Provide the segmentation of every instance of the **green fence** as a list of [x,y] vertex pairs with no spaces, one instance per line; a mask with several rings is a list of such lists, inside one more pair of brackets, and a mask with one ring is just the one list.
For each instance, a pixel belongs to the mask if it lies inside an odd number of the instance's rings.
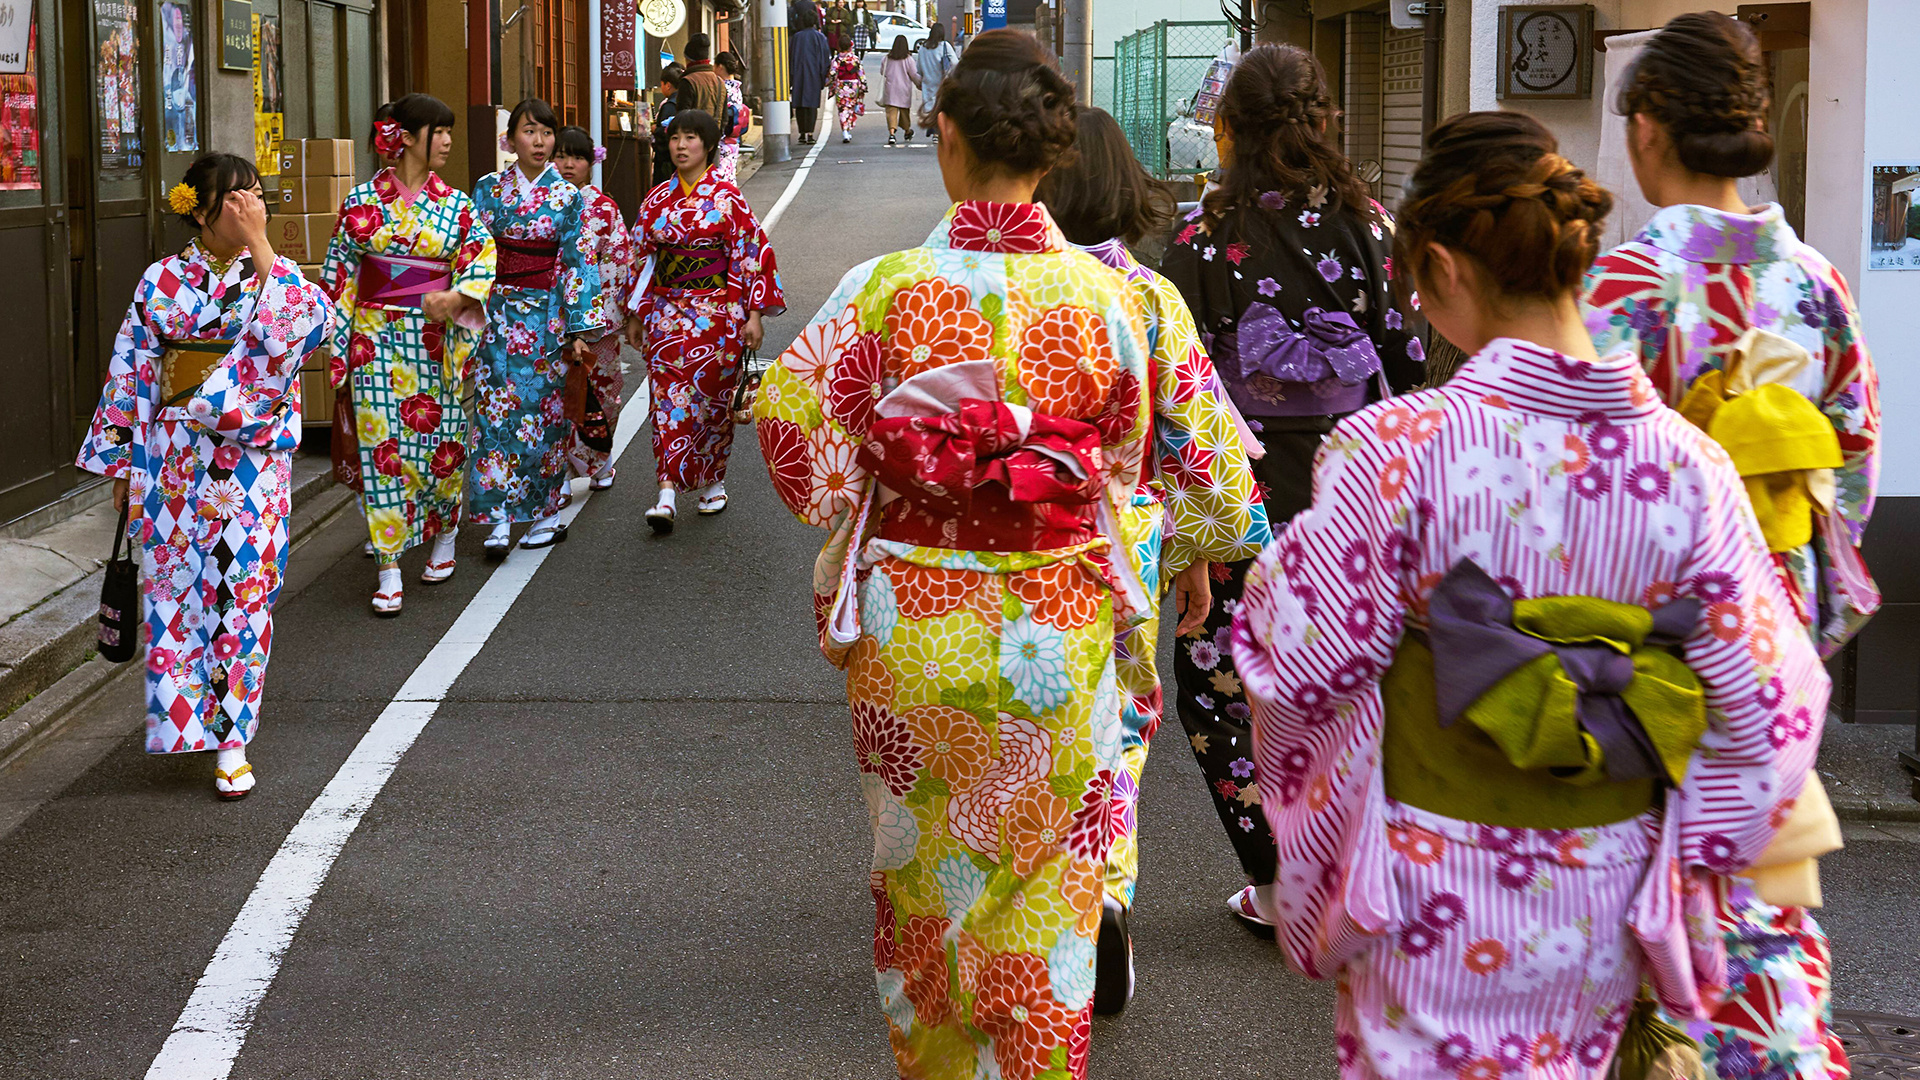
[[1138,159],[1157,176],[1187,175],[1210,164],[1211,146],[1203,134],[1186,140],[1170,152],[1168,130],[1174,119],[1189,108],[1213,59],[1237,34],[1227,22],[1179,22],[1163,20],[1116,42],[1112,65],[1111,111],[1122,126]]
[[1093,64],[1093,70],[1090,77],[1090,91],[1091,101],[1094,106],[1112,113],[1114,109],[1114,79],[1113,72],[1115,59],[1111,56],[1095,56]]

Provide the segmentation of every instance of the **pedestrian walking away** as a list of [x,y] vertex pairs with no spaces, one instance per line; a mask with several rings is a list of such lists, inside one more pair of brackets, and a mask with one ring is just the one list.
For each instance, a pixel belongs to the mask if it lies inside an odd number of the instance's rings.
[[[1337,119],[1323,71],[1314,56],[1293,46],[1261,46],[1243,57],[1228,82],[1220,108],[1221,126],[1235,166],[1179,226],[1161,267],[1188,303],[1220,377],[1241,413],[1257,426],[1264,452],[1253,465],[1274,530],[1310,504],[1312,462],[1338,418],[1388,394],[1410,390],[1424,379],[1422,347],[1408,305],[1395,298],[1390,282],[1391,221],[1330,138]],[[1221,562],[1211,567],[1214,606],[1206,628],[1177,640],[1174,657],[1178,713],[1249,884],[1228,899],[1228,907],[1257,933],[1271,933],[1253,906],[1253,889],[1274,881],[1276,848],[1259,808],[1268,788],[1254,761],[1248,706],[1227,636],[1249,563]]]
[[1079,113],[1075,157],[1049,172],[1037,192],[1070,242],[1125,275],[1146,316],[1148,367],[1145,389],[1152,403],[1151,439],[1138,484],[1120,518],[1124,547],[1147,594],[1150,615],[1131,629],[1116,625],[1115,658],[1122,713],[1121,767],[1113,774],[1114,838],[1107,863],[1094,1011],[1118,1013],[1132,996],[1133,968],[1129,921],[1139,869],[1137,806],[1148,746],[1163,716],[1162,690],[1157,670],[1160,593],[1171,585],[1179,620],[1175,635],[1191,635],[1204,628],[1210,607],[1209,564],[1252,559],[1272,537],[1246,456],[1263,450],[1234,409],[1199,340],[1191,314],[1175,286],[1135,260],[1127,245],[1163,231],[1175,212],[1174,194],[1140,165],[1115,118],[1097,107]]
[[936,21],[931,28],[926,41],[915,53],[920,79],[922,102],[920,121],[928,138],[937,138],[937,129],[933,117],[940,84],[958,60],[958,54],[952,43],[948,41],[944,23]]
[[677,492],[694,492],[698,513],[710,515],[726,510],[725,473],[734,435],[733,400],[744,351],[759,348],[763,337],[763,315],[781,315],[786,306],[772,247],[740,190],[711,169],[721,135],[711,115],[690,109],[677,115],[670,145],[678,171],[677,179],[654,189],[640,207],[632,234],[633,256],[647,262],[634,282],[626,304],[628,341],[646,358],[652,398],[652,441],[660,485],[658,498],[645,517],[656,534],[671,533],[677,518]]
[[224,798],[243,798],[257,783],[244,749],[257,733],[265,676],[273,639],[273,607],[286,571],[292,454],[300,436],[300,370],[306,357],[326,343],[333,307],[319,287],[305,281],[294,261],[277,255],[267,239],[268,215],[258,170],[244,158],[216,152],[198,158],[168,194],[169,208],[197,235],[180,254],[166,256],[143,272],[113,347],[107,380],[76,462],[81,469],[111,478],[127,539],[139,547],[142,614],[148,632],[145,749],[150,754],[215,751],[214,788]]
[[349,192],[328,248],[320,280],[337,305],[330,380],[358,438],[356,470],[379,574],[372,607],[378,615],[398,615],[404,600],[398,557],[412,545],[433,543],[421,580],[431,584],[451,578],[455,569],[455,538],[464,502],[469,430],[464,400],[472,383],[473,358],[486,330],[485,307],[497,270],[495,244],[468,195],[448,185],[438,174],[450,153],[455,116],[450,106],[428,95],[412,93],[392,103],[372,134],[376,154],[395,163]]
[[793,12],[795,19],[790,39],[791,90],[794,112],[795,130],[802,144],[816,143],[819,130],[819,111],[823,92],[831,92],[833,79],[832,50],[826,37],[819,28],[819,19],[811,4],[803,4]]
[[826,656],[846,671],[863,795],[873,824],[874,970],[899,1076],[1086,1077],[1091,1005],[1121,732],[1114,654],[1115,626],[1137,624],[1151,613],[1118,527],[1136,489],[1148,432],[1146,326],[1125,279],[1069,244],[1032,193],[1041,176],[1070,152],[1075,136],[1074,89],[1031,35],[997,30],[978,37],[941,89],[939,168],[954,206],[924,245],[855,268],[767,375],[756,404],[760,443],[777,492],[802,521],[831,530],[815,571],[812,603]]
[[678,108],[676,99],[685,71],[677,62],[663,67],[656,91],[662,99],[656,111],[652,137],[653,151],[651,181],[654,186],[664,182],[675,175],[667,145],[670,123]]
[[[1522,112],[1461,114],[1434,130],[1401,204],[1394,263],[1438,332],[1473,355],[1445,386],[1374,404],[1338,423],[1317,466],[1313,507],[1292,520],[1250,570],[1231,641],[1254,712],[1263,811],[1274,829],[1283,874],[1256,899],[1296,971],[1337,981],[1335,1034],[1342,1077],[1443,1080],[1513,1069],[1592,1080],[1613,1075],[1654,1075],[1649,1060],[1683,1037],[1654,1020],[1654,999],[1683,1024],[1702,1021],[1727,987],[1724,942],[1708,913],[1729,874],[1754,864],[1788,815],[1815,757],[1830,683],[1808,635],[1792,632],[1790,604],[1726,451],[1661,402],[1632,352],[1596,353],[1576,302],[1613,199],[1563,157],[1547,128]],[[1589,678],[1598,663],[1627,674]]]
[[[583,229],[589,261],[597,270],[597,289],[592,300],[592,328],[585,336],[592,356],[580,367],[587,384],[566,452],[572,475],[588,477],[591,490],[606,490],[614,484],[615,474],[610,457],[624,397],[624,376],[620,357],[625,319],[625,300],[633,259],[628,230],[617,204],[591,182],[593,165],[605,159],[605,149],[595,147],[587,130],[576,126],[561,128],[556,144],[555,165],[562,178],[579,189],[584,200]],[[568,380],[577,378],[569,367]]]
[[583,219],[585,202],[580,190],[563,179],[550,161],[559,124],[548,103],[529,98],[516,106],[509,117],[509,145],[516,158],[510,167],[483,177],[473,193],[479,220],[493,233],[499,254],[499,273],[487,303],[489,322],[478,365],[471,510],[474,521],[495,526],[484,543],[489,554],[503,557],[511,546],[511,524],[533,522],[520,544],[535,549],[566,539],[566,527],[558,517],[568,498],[567,445],[574,429],[564,418],[563,387],[567,363],[592,361],[585,338],[594,328],[594,302],[600,288]]
[[[1734,19],[1705,11],[1673,19],[1645,45],[1619,98],[1628,122],[1629,159],[1646,201],[1659,208],[1637,238],[1599,258],[1587,280],[1587,325],[1599,350],[1634,353],[1664,401],[1721,442],[1741,475],[1792,606],[1778,617],[1779,634],[1809,635],[1823,656],[1837,652],[1877,609],[1880,597],[1859,551],[1878,482],[1880,419],[1878,380],[1845,277],[1796,235],[1779,205],[1747,206],[1736,179],[1765,171],[1772,161],[1768,68],[1752,30]],[[1710,1071],[1735,1080],[1775,1075],[1841,1079],[1849,1073],[1845,1052],[1830,1025],[1830,957],[1826,935],[1808,909],[1820,904],[1816,858],[1838,847],[1839,824],[1823,795],[1800,799],[1780,845],[1758,863],[1768,873],[1729,879],[1719,896],[1732,996],[1696,1034]]]
[[888,55],[882,62],[883,81],[881,103],[885,109],[888,123],[888,146],[896,145],[896,129],[901,140],[911,143],[914,126],[912,111],[914,91],[921,83],[921,77],[905,35],[897,35]]
[[721,130],[721,141],[714,166],[717,175],[728,183],[736,182],[740,152],[740,139],[750,127],[752,118],[743,97],[741,80],[746,73],[745,64],[733,52],[723,52],[715,59],[716,67],[724,76],[725,101],[724,114],[716,114]]
[[866,112],[866,98],[868,87],[864,72],[864,65],[857,53],[848,45],[845,38],[834,43],[835,52],[832,58],[833,83],[836,102],[838,123],[843,143],[852,142],[854,125]]

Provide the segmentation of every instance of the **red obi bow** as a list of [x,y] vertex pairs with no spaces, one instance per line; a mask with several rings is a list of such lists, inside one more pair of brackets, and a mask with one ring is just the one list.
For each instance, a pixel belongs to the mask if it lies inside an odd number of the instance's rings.
[[860,463],[883,484],[937,517],[958,517],[968,513],[975,488],[991,483],[1002,486],[1013,503],[1089,504],[1098,498],[1105,480],[1099,432],[1092,424],[996,402],[964,397],[955,412],[938,415],[882,418],[875,422],[858,453]]

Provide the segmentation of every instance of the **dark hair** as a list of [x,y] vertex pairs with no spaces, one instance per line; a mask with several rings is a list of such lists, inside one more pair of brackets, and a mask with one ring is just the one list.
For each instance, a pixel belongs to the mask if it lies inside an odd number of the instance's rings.
[[1219,109],[1232,138],[1232,159],[1219,188],[1204,199],[1207,213],[1217,219],[1232,207],[1257,207],[1259,195],[1274,191],[1296,201],[1316,188],[1325,188],[1332,206],[1362,219],[1372,215],[1371,189],[1357,178],[1346,155],[1330,140],[1341,112],[1332,104],[1323,67],[1313,54],[1293,45],[1263,45],[1250,50],[1238,63],[1226,86]]
[[1171,219],[1177,205],[1171,187],[1147,173],[1138,161],[1117,121],[1103,109],[1089,108],[1079,114],[1074,159],[1050,171],[1040,182],[1035,199],[1045,204],[1070,241],[1088,246],[1117,238],[1133,243],[1162,229]]
[[951,117],[982,169],[1001,168],[1016,174],[1043,172],[1064,162],[1072,154],[1078,111],[1074,87],[1057,69],[1052,57],[1032,35],[1009,29],[995,29],[976,36],[942,83],[933,112]]
[[530,119],[537,123],[547,127],[557,133],[561,126],[552,107],[542,99],[530,97],[522,100],[510,113],[507,130],[510,134],[518,129],[523,120]]
[[947,41],[947,33],[943,22],[936,20],[930,28],[928,36],[923,43],[923,48],[931,48]]
[[582,127],[570,125],[560,129],[557,135],[554,153],[555,157],[572,157],[593,160],[595,148],[591,135]]
[[730,51],[722,51],[715,59],[715,63],[726,70],[731,76],[740,77],[746,75],[746,65],[736,52]]
[[687,130],[699,137],[705,148],[709,165],[715,159],[721,136],[717,121],[708,111],[697,109],[678,110],[668,123],[668,138],[677,130]]
[[912,50],[906,36],[897,34],[888,54],[888,59],[898,60],[911,58]]
[[1395,275],[1403,289],[1411,288],[1427,267],[1430,244],[1439,244],[1471,258],[1485,271],[1491,285],[1506,296],[1554,298],[1577,289],[1601,245],[1601,223],[1612,208],[1612,196],[1559,153],[1556,137],[1533,116],[1516,112],[1490,111],[1459,114],[1432,131],[1426,153],[1410,178],[1397,218],[1395,260],[1405,273]]
[[[261,182],[261,176],[255,165],[244,157],[224,152],[205,153],[191,163],[181,181],[196,193],[195,209],[205,212],[206,222],[209,226],[221,216],[227,196],[233,192],[247,190]],[[202,225],[189,213],[179,215],[180,220],[189,227],[198,228]]]
[[790,15],[793,32],[820,28],[820,15],[811,2],[805,2],[792,9]]
[[703,33],[690,35],[684,47],[683,51],[688,60],[696,63],[710,60],[712,53],[712,42],[710,37]]
[[377,124],[386,119],[399,120],[401,131],[418,138],[422,128],[449,128],[453,126],[453,110],[443,101],[431,94],[410,94],[384,104],[373,111],[373,122]]
[[684,82],[684,68],[678,62],[667,64],[663,69],[660,76],[660,82],[672,87],[677,91]]
[[1758,41],[1750,28],[1736,19],[1713,12],[1698,12],[1674,17],[1642,47],[1617,96],[1616,110],[1623,115],[1643,114],[1658,122],[1669,134],[1681,165],[1697,173],[1725,177],[1746,177],[1766,169],[1773,158],[1774,139],[1766,129],[1769,106],[1769,77]]

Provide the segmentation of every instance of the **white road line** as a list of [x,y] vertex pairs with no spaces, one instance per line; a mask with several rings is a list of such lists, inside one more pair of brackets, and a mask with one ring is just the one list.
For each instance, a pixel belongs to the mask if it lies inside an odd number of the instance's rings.
[[[763,221],[762,228],[770,236],[778,222],[795,197],[828,142],[816,141],[800,168],[796,171],[782,195]],[[820,128],[824,123],[824,116],[820,125],[816,125],[816,140],[821,133]]]
[[[226,1080],[248,1034],[255,1015],[313,899],[347,840],[465,667],[475,657],[554,548],[516,550],[497,568],[383,711],[279,847],[226,934],[146,1076],[146,1080]],[[629,409],[624,416],[611,457],[617,461],[646,419],[646,409]],[[584,486],[562,517],[570,525],[592,497]],[[638,398],[646,401],[648,388],[643,381]]]

